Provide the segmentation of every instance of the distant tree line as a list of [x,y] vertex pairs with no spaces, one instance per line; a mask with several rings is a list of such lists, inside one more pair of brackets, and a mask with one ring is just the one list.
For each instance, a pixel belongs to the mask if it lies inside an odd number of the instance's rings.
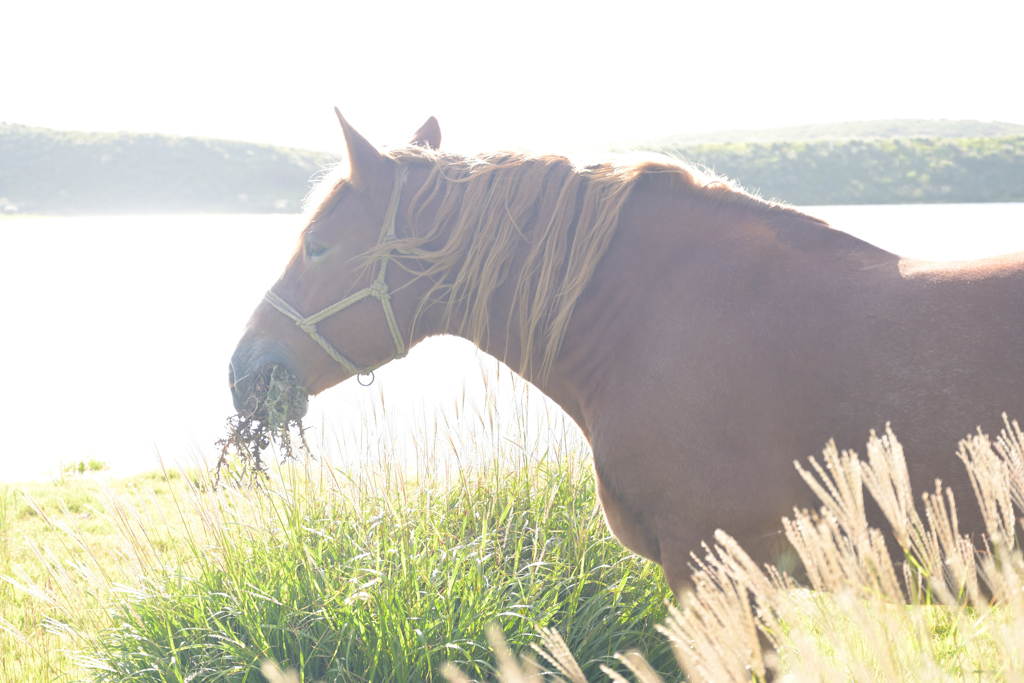
[[648,141],[651,147],[674,147],[742,142],[754,142],[761,143],[801,141],[805,142],[829,140],[837,141],[903,138],[968,138],[1024,136],[1024,124],[991,121],[930,119],[880,119],[874,120],[808,124],[757,130],[742,130],[684,133]]
[[[326,153],[234,141],[149,134],[67,132],[0,123],[0,213],[67,214],[194,213],[247,213],[298,212],[312,181],[331,160]],[[995,137],[862,139],[710,144],[674,144],[670,141],[648,147],[700,164],[734,179],[749,190],[797,205],[1024,201],[1024,135]]]
[[251,213],[298,212],[313,179],[330,160],[325,153],[235,141],[151,134],[66,132],[4,123],[0,127],[0,212],[59,214],[202,213]]
[[658,150],[704,166],[738,181],[744,187],[765,197],[800,205],[984,202],[1024,202],[1024,136],[978,138],[923,138],[715,144],[682,146],[660,145]]

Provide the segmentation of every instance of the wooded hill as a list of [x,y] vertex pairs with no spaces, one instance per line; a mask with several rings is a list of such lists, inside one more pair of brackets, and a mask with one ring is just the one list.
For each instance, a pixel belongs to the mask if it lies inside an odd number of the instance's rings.
[[688,134],[680,134],[644,142],[641,146],[654,148],[733,143],[802,142],[828,140],[836,141],[893,138],[963,138],[1024,136],[1024,124],[966,120],[902,119],[878,120],[813,124],[754,130],[730,130]]
[[71,132],[0,123],[0,211],[41,214],[224,213],[298,212],[311,180],[331,160],[326,153],[236,141],[152,134]]
[[[1024,201],[1024,126],[968,121],[928,121],[900,120],[805,126],[765,131],[736,131],[661,139],[639,146],[678,156],[734,179],[750,191],[798,205],[841,204]],[[245,142],[153,134],[69,132],[0,123],[0,214],[254,213],[298,212],[312,181],[331,160],[326,153]]]
[[659,146],[657,150],[700,165],[736,180],[749,191],[797,205],[929,203],[1012,202],[1024,201],[1024,136],[982,138],[906,138],[859,140],[825,140],[805,142],[778,142]]

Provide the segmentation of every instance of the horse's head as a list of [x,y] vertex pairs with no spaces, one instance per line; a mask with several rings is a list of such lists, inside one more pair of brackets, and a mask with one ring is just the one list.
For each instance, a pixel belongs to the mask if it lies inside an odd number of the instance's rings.
[[[418,302],[412,293],[399,291],[412,277],[402,267],[387,268],[390,255],[379,247],[394,238],[405,173],[395,161],[379,153],[338,114],[348,148],[350,174],[332,187],[326,199],[314,210],[283,273],[252,314],[229,365],[229,381],[236,410],[250,415],[258,408],[262,381],[273,366],[281,366],[311,394],[316,394],[360,372],[367,372],[405,353],[411,324]],[[412,143],[437,149],[441,132],[433,117],[416,134]],[[366,258],[371,251],[377,258]]]

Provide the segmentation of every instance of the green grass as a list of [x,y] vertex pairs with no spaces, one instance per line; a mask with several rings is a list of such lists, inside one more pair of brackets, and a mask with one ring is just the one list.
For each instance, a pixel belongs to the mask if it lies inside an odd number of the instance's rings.
[[78,461],[64,462],[60,463],[59,470],[62,477],[77,474],[81,475],[90,472],[101,472],[109,469],[109,463],[94,458],[90,458],[87,460],[83,459]]
[[268,657],[302,672],[302,680],[404,681],[436,679],[439,665],[450,660],[479,677],[490,671],[485,629],[490,622],[499,623],[514,647],[526,647],[546,625],[558,628],[591,674],[621,650],[638,647],[670,671],[674,661],[667,645],[653,630],[665,615],[663,603],[668,596],[656,568],[624,552],[609,536],[595,507],[592,476],[579,462],[542,462],[499,465],[449,487],[392,479],[390,484],[349,484],[293,472],[266,492],[239,491],[191,495],[190,503],[214,524],[192,530],[170,554],[142,548],[139,556],[151,555],[145,581],[113,613],[111,626],[93,641],[97,680],[126,681],[184,680],[192,674],[228,681],[247,681],[261,660]]
[[[101,567],[118,581],[128,578],[117,570],[124,543],[115,521],[104,513],[106,495],[127,496],[142,488],[151,490],[151,500],[165,506],[172,503],[167,494],[174,480],[168,481],[161,474],[153,473],[129,479],[105,481],[91,478],[63,477],[50,482],[15,485],[0,484],[0,578],[0,633],[0,681],[58,681],[80,679],[81,670],[76,664],[72,653],[83,644],[81,635],[95,632],[109,624],[102,595],[94,592],[89,576],[65,569],[88,563]],[[68,631],[52,621],[61,614],[48,595],[62,589],[78,600],[74,610],[74,631]]]
[[559,630],[588,676],[600,676],[600,665],[618,666],[615,653],[637,648],[663,673],[678,671],[669,643],[654,629],[665,617],[669,593],[657,567],[628,553],[610,536],[597,504],[589,452],[576,438],[562,436],[543,454],[522,422],[501,430],[495,413],[477,415],[489,435],[434,440],[430,451],[412,463],[395,453],[365,455],[358,465],[332,470],[315,462],[282,468],[263,490],[232,486],[213,492],[207,472],[154,474],[123,480],[66,476],[56,482],[4,488],[0,516],[1,582],[0,680],[179,681],[260,681],[259,664],[268,658],[298,670],[302,681],[439,681],[441,667],[449,660],[478,679],[495,672],[485,632],[497,623],[514,649],[527,649],[546,626]]

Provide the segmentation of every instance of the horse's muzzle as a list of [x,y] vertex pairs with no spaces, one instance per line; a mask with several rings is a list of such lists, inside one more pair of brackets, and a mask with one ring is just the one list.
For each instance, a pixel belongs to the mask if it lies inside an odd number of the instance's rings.
[[[265,367],[273,365],[281,366],[291,375],[297,376],[284,354],[272,347],[268,347],[258,342],[238,346],[229,363],[229,385],[235,410],[240,414],[251,414],[258,403],[258,397],[254,396],[256,381]],[[300,407],[301,415],[291,416],[298,418],[304,416],[308,408],[308,401],[303,400]]]

